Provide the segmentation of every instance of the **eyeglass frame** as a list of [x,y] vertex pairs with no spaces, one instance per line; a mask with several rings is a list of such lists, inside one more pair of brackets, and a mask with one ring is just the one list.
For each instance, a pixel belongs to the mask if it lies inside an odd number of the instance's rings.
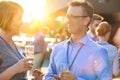
[[70,16],[66,15],[66,19],[74,19],[82,17],[89,17],[87,16],[80,16],[68,15]]

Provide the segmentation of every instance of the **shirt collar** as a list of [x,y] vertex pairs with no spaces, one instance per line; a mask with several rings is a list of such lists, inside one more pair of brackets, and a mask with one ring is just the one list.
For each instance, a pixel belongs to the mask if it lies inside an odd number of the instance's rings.
[[108,42],[106,41],[97,41],[98,44],[108,44]]
[[[88,35],[85,35],[83,38],[78,41],[80,44],[86,45],[88,41],[89,37],[88,39]],[[67,43],[72,43],[72,38],[70,37],[67,41]]]

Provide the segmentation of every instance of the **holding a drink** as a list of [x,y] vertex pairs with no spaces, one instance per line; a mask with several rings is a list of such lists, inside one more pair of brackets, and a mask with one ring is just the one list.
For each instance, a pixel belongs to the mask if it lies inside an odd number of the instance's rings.
[[[34,60],[34,46],[32,45],[26,45],[25,48],[25,54],[26,58],[33,58]],[[32,80],[32,78],[34,78],[32,74],[32,71],[30,70],[27,71],[27,76],[26,76],[28,80]],[[33,60],[32,60],[27,63],[33,63]]]

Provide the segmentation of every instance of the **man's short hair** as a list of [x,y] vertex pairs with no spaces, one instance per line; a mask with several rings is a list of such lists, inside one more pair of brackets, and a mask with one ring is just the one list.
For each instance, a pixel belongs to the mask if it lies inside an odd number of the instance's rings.
[[89,1],[85,0],[79,0],[81,1],[77,0],[74,0],[76,1],[72,1],[68,4],[68,8],[70,6],[82,6],[84,10],[84,14],[86,14],[86,16],[90,17],[90,22],[87,24],[89,25],[92,19],[94,11],[94,9],[92,5]]
[[79,1],[72,1],[68,4],[68,8],[70,6],[82,6],[84,10],[85,14],[91,18],[93,17],[94,9],[90,2],[85,0],[80,0],[82,1],[77,0]]

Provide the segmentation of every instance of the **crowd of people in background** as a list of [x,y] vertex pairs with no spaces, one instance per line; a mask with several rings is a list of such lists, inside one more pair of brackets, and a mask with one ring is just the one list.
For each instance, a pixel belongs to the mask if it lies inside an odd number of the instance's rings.
[[[48,71],[45,75],[45,80],[112,80],[112,78],[116,77],[120,77],[120,64],[119,60],[120,54],[120,24],[113,26],[109,23],[106,21],[104,21],[104,16],[103,18],[100,14],[94,13],[94,9],[92,5],[87,1],[71,1],[68,6],[67,13],[66,11],[66,16],[67,30],[60,30],[58,34],[56,34],[55,39],[54,47],[51,52],[49,58],[50,56],[50,63],[49,61]],[[40,32],[38,32],[34,38],[34,42],[28,43],[30,45],[34,45],[35,50],[34,51],[35,55],[34,62],[33,59],[34,58],[25,58],[25,55],[20,53],[19,50],[20,48],[16,45],[12,39],[13,35],[19,35],[21,24],[22,26],[22,18],[24,11],[22,7],[18,3],[10,1],[1,1],[0,4],[0,80],[26,80],[26,71],[32,69],[33,71],[34,80],[42,80],[44,75],[40,70],[41,67],[44,59],[46,55],[44,54],[47,52],[47,48],[48,44],[46,44],[45,39],[45,37],[49,37],[49,31],[48,27],[43,27]],[[28,62],[33,60],[33,64]]]

